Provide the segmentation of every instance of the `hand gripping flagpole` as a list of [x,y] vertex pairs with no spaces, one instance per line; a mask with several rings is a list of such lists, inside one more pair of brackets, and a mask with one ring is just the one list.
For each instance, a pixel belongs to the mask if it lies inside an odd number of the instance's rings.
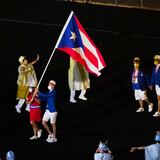
[[44,70],[38,83],[36,88],[39,88],[39,84],[40,85],[43,78],[49,65],[54,53],[55,53],[56,48],[58,48],[58,46],[65,31],[68,24],[72,17],[74,13],[72,10],[64,26],[58,39],[54,48],[50,57]]

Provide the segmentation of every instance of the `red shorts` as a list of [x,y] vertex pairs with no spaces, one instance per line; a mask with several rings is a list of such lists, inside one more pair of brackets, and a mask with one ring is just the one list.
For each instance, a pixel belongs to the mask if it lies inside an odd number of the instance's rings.
[[30,121],[39,122],[42,120],[41,109],[39,108],[30,108]]

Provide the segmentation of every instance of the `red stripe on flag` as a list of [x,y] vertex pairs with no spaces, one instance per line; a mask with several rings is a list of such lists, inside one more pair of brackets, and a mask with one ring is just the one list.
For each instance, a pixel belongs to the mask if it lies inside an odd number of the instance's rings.
[[92,52],[89,51],[91,50],[87,50],[89,49],[84,46],[84,53],[88,60],[97,68],[98,68],[98,60],[97,59]]
[[96,50],[99,58],[104,68],[106,66],[105,62],[99,50],[95,45],[88,35],[84,29],[76,16],[74,16],[75,19],[78,26],[79,30],[81,30],[81,32],[83,32],[92,45]]
[[84,59],[82,59],[81,55],[71,48],[57,48],[57,49],[62,51],[68,54],[76,61],[82,64],[83,66],[84,64],[84,68],[85,67],[87,71],[95,75],[96,76],[98,76],[96,73],[89,68]]

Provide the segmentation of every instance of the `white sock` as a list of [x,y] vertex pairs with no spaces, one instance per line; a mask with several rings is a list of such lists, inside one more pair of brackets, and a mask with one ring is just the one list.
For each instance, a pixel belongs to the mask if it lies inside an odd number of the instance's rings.
[[79,96],[80,97],[84,97],[86,92],[86,90],[81,90],[81,92]]
[[25,99],[19,99],[17,106],[20,108],[22,107],[25,101]]
[[75,96],[75,90],[72,90],[70,93],[70,101],[75,100],[74,98]]

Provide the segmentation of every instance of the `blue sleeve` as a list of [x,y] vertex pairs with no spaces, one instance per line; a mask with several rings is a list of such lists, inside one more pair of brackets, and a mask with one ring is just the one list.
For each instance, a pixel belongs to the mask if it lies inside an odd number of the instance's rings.
[[154,86],[155,84],[155,72],[153,68],[151,79],[151,86]]
[[130,73],[130,80],[132,89],[133,89],[133,85],[132,78],[134,69],[132,67],[132,69]]
[[47,98],[55,96],[56,93],[54,89],[53,91],[52,91],[49,93],[45,93],[39,92],[39,94],[38,95],[40,100],[47,100]]
[[38,98],[43,101],[47,100],[47,98],[46,94],[45,94],[41,92],[38,93]]
[[56,96],[54,95],[56,94],[55,90],[53,90],[45,96],[50,97]]

